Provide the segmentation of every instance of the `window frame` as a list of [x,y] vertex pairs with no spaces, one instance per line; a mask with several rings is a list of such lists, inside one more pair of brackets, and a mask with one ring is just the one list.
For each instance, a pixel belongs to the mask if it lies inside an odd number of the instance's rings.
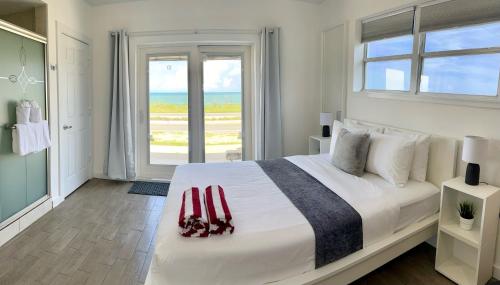
[[411,88],[412,84],[410,79],[410,88],[408,91],[402,90],[397,90],[377,89],[366,89],[366,80],[367,64],[371,62],[385,62],[399,60],[410,60],[411,62],[410,76],[412,76],[413,68],[413,54],[396,55],[388,56],[376,57],[368,58],[368,43],[364,43],[363,75],[363,90],[372,92],[376,91],[380,92],[401,93],[407,93],[411,92]]
[[[385,94],[397,96],[399,98],[403,97],[408,98],[419,98],[435,100],[439,100],[443,99],[447,101],[455,100],[456,101],[488,102],[500,104],[500,75],[498,82],[497,92],[496,96],[480,95],[473,95],[453,93],[427,92],[420,91],[421,77],[423,70],[423,63],[425,58],[435,58],[453,56],[460,56],[490,54],[500,54],[500,47],[481,48],[430,52],[425,52],[426,36],[427,32],[419,32],[421,7],[429,5],[427,3],[424,5],[411,5],[408,7],[414,7],[415,11],[414,18],[413,35],[413,47],[412,54],[377,57],[368,58],[368,46],[369,42],[361,43],[363,47],[362,81],[361,92],[369,94]],[[410,89],[408,91],[400,90],[370,89],[366,89],[366,81],[367,63],[395,60],[401,60],[404,59],[411,59]],[[395,11],[382,14],[383,15],[389,16]],[[479,24],[472,24],[467,26],[482,25],[487,23],[481,23]],[[500,21],[493,21],[488,23],[498,22],[500,25]],[[452,29],[454,28],[447,28],[441,30]],[[375,18],[369,17],[365,19]],[[375,17],[381,17],[380,15]]]

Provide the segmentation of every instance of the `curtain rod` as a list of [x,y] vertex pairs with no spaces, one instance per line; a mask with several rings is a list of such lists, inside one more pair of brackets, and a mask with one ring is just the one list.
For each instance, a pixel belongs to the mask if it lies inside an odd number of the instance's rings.
[[[146,31],[128,32],[129,37],[142,37],[164,35],[185,35],[208,34],[260,34],[261,30],[243,29],[181,29],[177,30],[172,30],[150,31]],[[113,35],[117,31],[111,31],[110,34]]]

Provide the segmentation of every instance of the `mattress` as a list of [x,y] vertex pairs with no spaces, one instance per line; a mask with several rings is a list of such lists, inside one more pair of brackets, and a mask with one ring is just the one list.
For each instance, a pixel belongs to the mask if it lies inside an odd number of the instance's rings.
[[[207,164],[191,164],[178,167],[172,181],[163,215],[158,230],[155,251],[146,284],[262,284],[285,279],[313,270],[315,266],[315,246],[313,229],[302,214],[292,204],[255,162],[247,161],[235,163]],[[361,215],[363,222],[363,241],[365,247],[389,236],[405,226],[435,213],[438,190],[432,184],[412,181],[404,188],[394,187],[376,175],[368,174],[360,178],[344,173],[331,165],[326,155],[288,157],[287,159],[317,179],[351,205]],[[221,183],[226,190],[226,196],[234,218],[235,232],[230,236],[219,236],[202,239],[180,237],[177,228],[177,222],[180,206],[180,198],[184,190],[192,186],[203,186]]]
[[400,230],[413,223],[417,222],[434,214],[439,211],[440,197],[440,191],[434,184],[427,182],[420,182],[413,180],[409,180],[405,187],[399,187],[392,185],[381,177],[377,175],[367,173],[362,177],[368,180],[380,187],[387,189],[393,192],[393,196],[396,200],[400,208],[396,231]]

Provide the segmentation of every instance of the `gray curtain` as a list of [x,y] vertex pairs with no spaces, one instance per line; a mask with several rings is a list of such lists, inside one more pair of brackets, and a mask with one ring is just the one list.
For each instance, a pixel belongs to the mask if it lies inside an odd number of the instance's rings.
[[264,28],[261,35],[261,97],[261,108],[262,112],[261,117],[261,126],[262,130],[261,139],[262,151],[261,155],[263,159],[269,159],[278,158],[283,156],[282,130],[281,103],[280,72],[280,28]]
[[109,136],[108,155],[105,167],[105,171],[108,177],[115,179],[125,179],[127,180],[134,179],[136,175],[135,164],[135,153],[132,122],[132,108],[130,90],[128,36],[125,31],[111,32],[112,42],[112,86],[111,93],[112,97],[110,113],[110,123]]

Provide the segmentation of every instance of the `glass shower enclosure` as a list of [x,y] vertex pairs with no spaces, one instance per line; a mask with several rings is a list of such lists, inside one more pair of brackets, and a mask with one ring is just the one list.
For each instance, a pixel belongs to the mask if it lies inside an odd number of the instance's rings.
[[43,119],[47,119],[45,43],[0,28],[0,229],[6,226],[12,218],[34,203],[44,201],[44,198],[48,198],[47,175],[47,164],[48,158],[46,150],[24,156],[15,155],[12,150],[12,127],[16,120],[16,103],[23,99],[36,101],[42,109]]

